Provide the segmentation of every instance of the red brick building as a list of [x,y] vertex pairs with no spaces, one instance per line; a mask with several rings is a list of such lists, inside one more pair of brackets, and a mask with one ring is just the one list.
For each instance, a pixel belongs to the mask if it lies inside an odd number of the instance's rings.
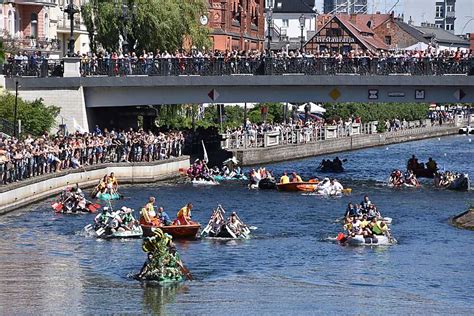
[[470,33],[470,50],[474,51],[474,33]]
[[211,30],[211,37],[213,45],[213,49],[218,50],[263,50],[265,37],[264,32],[265,17],[264,10],[265,5],[264,0],[209,0],[208,24]]

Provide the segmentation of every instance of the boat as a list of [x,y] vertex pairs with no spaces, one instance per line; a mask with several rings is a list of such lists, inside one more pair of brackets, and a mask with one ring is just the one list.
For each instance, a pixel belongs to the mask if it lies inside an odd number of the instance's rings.
[[238,176],[232,177],[230,177],[219,175],[212,177],[217,181],[248,181],[248,180],[247,176],[243,175],[236,177]]
[[280,183],[276,184],[278,191],[293,192],[299,192],[297,191],[306,192],[313,192],[317,190],[319,182],[315,181],[313,182],[310,181],[306,182],[300,182]]
[[200,179],[199,180],[195,179],[190,182],[194,185],[199,185],[197,186],[204,185],[219,185],[220,183],[214,180],[210,180]]
[[466,135],[470,134],[474,134],[474,127],[468,125],[468,126],[463,127],[459,129],[458,133],[461,134],[466,134]]
[[277,184],[275,179],[271,178],[264,178],[258,182],[258,188],[262,190],[273,190],[277,189]]
[[113,194],[107,193],[100,193],[99,191],[95,197],[100,200],[105,200],[103,201],[112,200],[118,200],[123,198],[123,196],[121,194],[117,193],[111,193]]
[[434,183],[435,187],[443,189],[445,189],[457,191],[469,191],[470,189],[470,180],[468,174],[454,174],[455,178],[446,185],[441,184],[442,179],[446,176],[442,174],[438,175],[434,178]]
[[420,177],[429,178],[434,178],[434,174],[435,176],[436,172],[432,172],[434,171],[426,168],[420,168],[418,169],[414,169],[413,172],[417,178],[422,178]]
[[386,246],[395,244],[397,241],[393,238],[382,235],[375,235],[372,237],[365,237],[361,235],[358,235],[354,237],[347,237],[345,241],[343,243],[347,244],[351,246]]
[[202,237],[217,239],[249,239],[251,231],[249,227],[239,218],[235,212],[232,212],[229,218],[226,220],[224,215],[225,211],[220,204],[213,212],[207,226],[200,232]]
[[341,173],[345,171],[344,167],[335,165],[325,165],[318,168],[320,172],[325,173]]
[[352,191],[352,188],[345,188],[341,191],[335,194],[326,194],[321,192],[313,193],[309,193],[306,195],[315,195],[323,197],[336,197],[347,196],[351,195]]
[[116,239],[135,238],[141,238],[143,235],[143,231],[140,225],[134,225],[131,230],[123,230],[113,231],[105,227],[100,227],[90,224],[84,227],[84,231],[90,235],[98,238],[107,239],[111,239],[118,238]]
[[148,237],[153,236],[154,230],[158,228],[162,230],[163,232],[168,234],[172,236],[173,238],[178,239],[196,239],[201,225],[198,223],[193,222],[192,224],[188,225],[172,225],[164,226],[166,225],[157,226],[141,224],[143,231],[143,236]]
[[64,200],[61,198],[56,201],[51,203],[51,206],[56,213],[67,214],[81,214],[94,213],[101,208],[101,205],[91,202],[87,200],[81,201],[78,203],[74,203],[76,202],[68,199]]

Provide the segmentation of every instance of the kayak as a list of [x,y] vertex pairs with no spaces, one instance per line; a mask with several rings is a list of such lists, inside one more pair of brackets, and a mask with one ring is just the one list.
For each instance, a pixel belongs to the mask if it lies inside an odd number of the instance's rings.
[[349,237],[342,243],[352,246],[383,246],[392,245],[396,243],[396,240],[383,235],[377,236],[364,238],[362,235],[358,235],[354,237]]
[[300,191],[305,192],[314,192],[318,187],[318,182],[289,182],[291,183],[286,183],[284,184],[280,183],[276,184],[278,191],[292,192],[296,192]]
[[141,226],[143,230],[143,234],[145,237],[149,237],[153,236],[152,228],[159,228],[165,233],[167,233],[176,239],[195,239],[201,227],[200,223],[195,223],[190,225],[180,225],[158,226],[146,225],[142,224]]
[[122,196],[118,193],[111,193],[113,194],[107,193],[98,193],[96,196],[97,199],[104,200],[117,200],[122,198]]
[[243,175],[239,177],[228,177],[219,175],[212,177],[217,181],[248,181],[248,178],[244,175]]

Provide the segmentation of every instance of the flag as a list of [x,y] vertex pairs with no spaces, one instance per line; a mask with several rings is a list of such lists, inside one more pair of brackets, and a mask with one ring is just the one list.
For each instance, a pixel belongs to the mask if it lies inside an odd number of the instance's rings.
[[209,161],[207,151],[204,144],[204,141],[202,140],[203,151],[204,155],[203,153],[203,159],[206,163],[206,165]]
[[78,131],[82,134],[83,134],[87,132],[85,129],[83,129],[81,125],[79,125],[75,119],[74,117],[73,120],[73,128],[77,131]]

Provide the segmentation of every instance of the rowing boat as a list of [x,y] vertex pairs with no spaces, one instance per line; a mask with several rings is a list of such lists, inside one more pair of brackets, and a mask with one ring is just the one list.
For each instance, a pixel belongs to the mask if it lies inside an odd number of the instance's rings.
[[312,192],[316,191],[318,187],[318,183],[316,182],[292,182],[288,183],[280,183],[276,184],[278,191],[291,192],[296,192],[300,191],[301,192]]
[[201,227],[200,223],[194,223],[189,225],[176,225],[160,226],[146,225],[142,224],[141,226],[143,230],[143,236],[148,237],[153,236],[153,228],[159,228],[165,233],[167,233],[176,239],[195,239]]

